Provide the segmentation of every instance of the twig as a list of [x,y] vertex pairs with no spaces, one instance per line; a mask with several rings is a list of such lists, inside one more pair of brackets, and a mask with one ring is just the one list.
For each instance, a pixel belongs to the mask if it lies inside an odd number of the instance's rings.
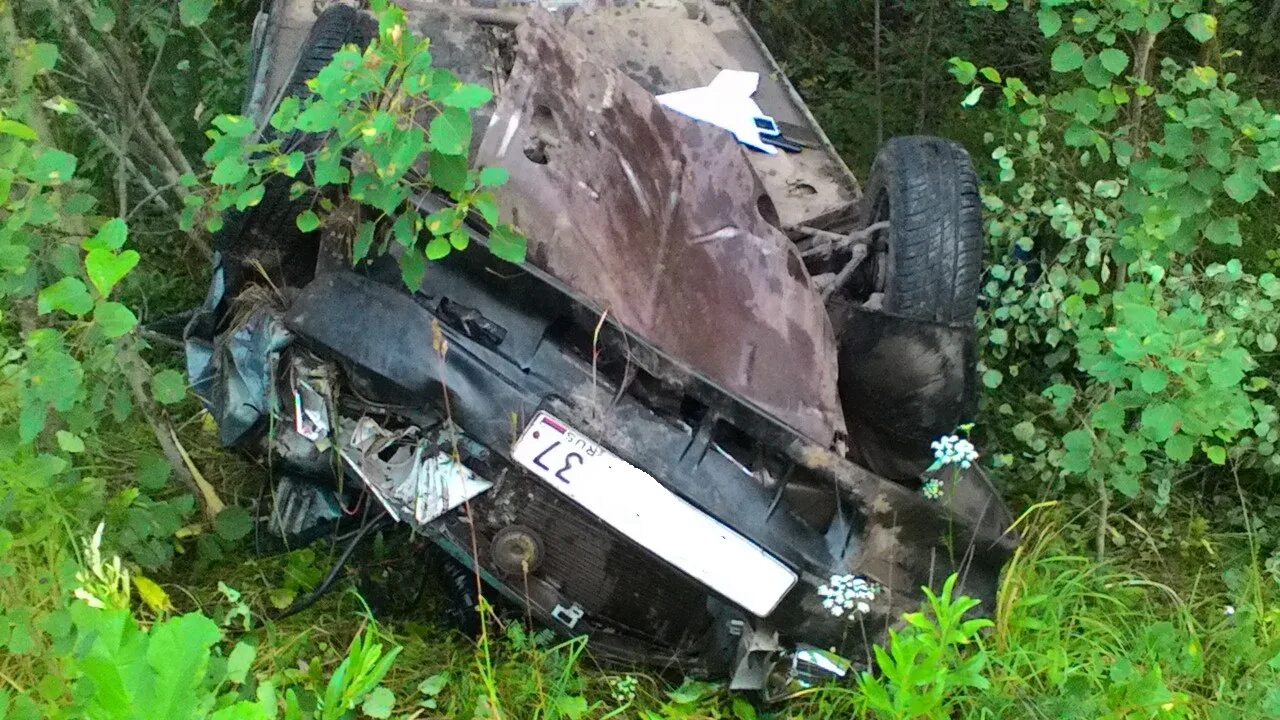
[[1109,523],[1109,494],[1106,483],[1105,477],[1102,473],[1098,473],[1098,482],[1100,499],[1099,522],[1095,543],[1096,560],[1100,563],[1104,561],[1105,557],[1107,531]]
[[[1135,51],[1134,74],[1142,85],[1147,85],[1151,71],[1151,54],[1158,34],[1143,29],[1139,34]],[[1134,149],[1135,160],[1144,154],[1143,132],[1144,114],[1146,98],[1140,94],[1135,97],[1132,109],[1131,120],[1130,141]]]
[[172,426],[156,406],[146,389],[147,367],[137,352],[136,348],[131,345],[121,351],[117,357],[117,363],[128,381],[134,399],[151,428],[157,441],[179,480],[201,503],[207,516],[211,519],[216,513],[216,508],[209,506],[207,497],[189,469],[185,452],[178,444]]
[[[924,13],[925,39],[923,46],[917,56],[921,58],[931,59],[922,64],[919,82],[920,97],[918,106],[916,132],[923,134],[927,115],[929,92],[934,69],[931,53],[932,46],[934,23],[934,2],[929,2]],[[879,141],[883,143],[882,136]]]
[[881,52],[881,35],[882,31],[881,14],[881,0],[875,0],[874,5],[873,66],[876,110],[876,116],[877,148],[884,143],[884,106],[882,92]]

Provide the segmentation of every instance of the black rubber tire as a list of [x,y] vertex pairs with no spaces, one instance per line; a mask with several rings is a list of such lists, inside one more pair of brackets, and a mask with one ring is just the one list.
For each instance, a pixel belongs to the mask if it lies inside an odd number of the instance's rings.
[[846,422],[851,459],[881,476],[905,482],[913,481],[931,462],[930,441],[972,418],[976,401],[974,325],[982,267],[983,227],[976,179],[968,153],[955,142],[929,137],[901,137],[891,139],[877,155],[866,190],[866,225],[887,219],[891,226],[876,237],[882,245],[868,260],[871,269],[857,294],[865,298],[867,292],[882,292],[881,313],[868,314],[855,311],[857,297],[847,297],[833,305],[832,318],[838,341],[838,388]]
[[[295,219],[303,201],[289,198],[293,180],[284,176],[273,176],[267,180],[262,200],[255,206],[242,211],[230,210],[224,213],[222,229],[213,236],[213,247],[225,257],[226,288],[234,296],[246,281],[254,276],[253,265],[261,265],[278,285],[299,286],[309,280],[314,272],[318,249],[319,232],[304,233],[296,227]],[[368,14],[344,5],[335,5],[324,11],[317,19],[300,49],[298,59],[285,87],[285,97],[307,98],[312,94],[305,83],[318,74],[341,48],[351,43],[363,48],[376,36],[377,24]],[[281,141],[282,149],[310,151],[318,147],[324,136],[292,130]],[[275,139],[278,132],[268,124],[262,131],[263,142]]]
[[327,9],[318,17],[301,49],[298,60],[286,86],[283,97],[307,98],[312,94],[305,83],[318,74],[341,48],[349,44],[364,48],[377,34],[377,24],[368,14],[345,5],[335,5]]
[[891,227],[880,235],[888,246],[878,260],[885,263],[883,310],[911,318],[960,325],[970,325],[975,315],[982,270],[983,229],[977,179],[968,153],[956,142],[933,137],[911,136],[890,139],[876,157],[865,193],[870,210],[868,224],[887,219]]

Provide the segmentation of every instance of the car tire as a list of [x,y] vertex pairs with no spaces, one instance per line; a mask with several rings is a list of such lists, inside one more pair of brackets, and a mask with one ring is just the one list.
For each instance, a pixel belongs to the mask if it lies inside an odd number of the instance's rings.
[[332,59],[339,50],[350,43],[362,48],[368,45],[377,34],[377,24],[368,14],[345,5],[334,5],[325,10],[317,19],[303,45],[296,65],[286,85],[282,97],[306,98],[312,94],[306,82],[317,75]]
[[[312,278],[317,260],[319,231],[304,232],[296,227],[296,216],[302,205],[302,200],[289,197],[294,180],[281,174],[267,178],[262,199],[257,205],[242,211],[230,210],[223,214],[223,226],[213,237],[213,248],[224,256],[227,288],[233,297],[245,283],[255,278],[260,266],[277,286],[301,286]],[[344,5],[334,5],[320,14],[299,51],[299,56],[281,97],[308,98],[312,93],[306,83],[330,62],[335,54],[348,43],[365,47],[377,33],[377,25],[369,15]],[[281,150],[311,152],[321,145],[325,136],[293,130],[281,139]],[[262,130],[261,140],[267,142],[277,139],[277,131],[268,123]]]
[[849,434],[850,457],[883,477],[901,481],[913,481],[930,463],[929,442],[972,417],[976,404],[974,320],[982,271],[983,224],[976,177],[968,154],[958,143],[931,137],[892,138],[877,155],[866,189],[866,226],[886,220],[890,227],[877,233],[857,287],[849,289],[831,309],[838,342],[838,388]]
[[888,312],[915,319],[959,325],[971,325],[975,314],[982,269],[983,230],[977,180],[969,155],[957,142],[932,137],[910,136],[890,139],[878,154],[872,168],[866,192],[869,225],[887,219],[891,227],[879,234],[884,246],[877,259],[883,263],[883,308]]

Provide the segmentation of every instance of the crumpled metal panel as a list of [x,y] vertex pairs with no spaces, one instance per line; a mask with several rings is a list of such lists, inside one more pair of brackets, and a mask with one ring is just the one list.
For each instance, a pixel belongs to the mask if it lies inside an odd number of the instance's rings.
[[217,333],[218,320],[225,296],[225,276],[220,257],[216,256],[212,282],[204,304],[196,311],[184,332],[185,350],[188,376],[194,391],[217,422],[219,438],[224,445],[231,446],[253,437],[252,432],[270,412],[273,401],[271,383],[282,350],[291,343],[293,336],[270,306],[256,306],[232,327]]
[[517,62],[499,98],[476,160],[481,164],[506,166],[511,176],[499,198],[505,216],[529,237],[528,260],[566,283],[607,311],[629,329],[818,442],[827,445],[844,426],[836,390],[836,345],[824,306],[792,244],[760,214],[770,204],[740,148],[727,132],[666,111],[643,88],[564,31],[548,13],[537,10],[518,30]]

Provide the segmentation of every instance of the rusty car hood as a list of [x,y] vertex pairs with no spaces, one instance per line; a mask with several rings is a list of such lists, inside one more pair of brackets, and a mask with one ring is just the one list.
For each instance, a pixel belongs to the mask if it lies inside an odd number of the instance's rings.
[[761,213],[771,213],[771,203],[741,148],[728,133],[668,111],[651,94],[609,62],[601,59],[546,12],[536,11],[518,28],[516,63],[500,93],[477,155],[477,164],[507,167],[511,176],[499,199],[503,215],[528,237],[528,261],[574,288],[628,329],[823,445],[845,430],[836,387],[836,344],[829,317],[792,242]]

